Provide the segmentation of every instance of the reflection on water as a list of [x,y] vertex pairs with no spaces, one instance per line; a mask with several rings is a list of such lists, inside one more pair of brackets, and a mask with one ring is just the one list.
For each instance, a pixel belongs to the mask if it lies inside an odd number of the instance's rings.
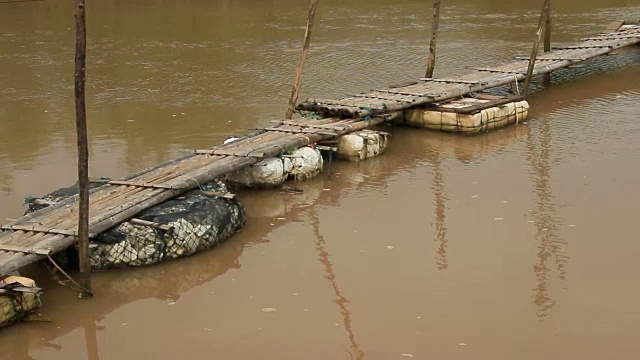
[[540,129],[538,134],[529,136],[527,140],[527,157],[531,165],[531,174],[536,200],[536,205],[531,213],[536,229],[534,237],[538,243],[538,259],[533,268],[535,272],[537,281],[534,291],[533,300],[537,307],[537,315],[542,319],[548,316],[556,303],[551,294],[550,286],[552,281],[553,271],[549,266],[549,262],[555,263],[557,275],[560,280],[565,280],[566,268],[570,257],[565,253],[566,241],[561,239],[558,235],[562,221],[554,203],[555,198],[552,192],[551,173],[552,169],[550,156],[552,135],[548,117],[543,117],[539,124]]
[[443,270],[448,267],[447,256],[447,229],[445,221],[446,221],[446,202],[447,198],[444,189],[444,183],[445,185],[441,168],[441,161],[438,155],[434,154],[428,158],[433,174],[432,189],[434,198],[435,224],[436,233],[435,235],[435,239],[438,243],[438,245],[434,259],[438,270]]
[[90,319],[85,318],[82,322],[85,338],[87,355],[89,360],[99,360],[100,358],[99,354],[98,337],[98,331],[104,329],[104,327],[98,326],[96,322]]
[[331,263],[329,254],[325,247],[326,241],[322,235],[320,229],[320,221],[317,212],[317,208],[309,211],[309,221],[313,230],[315,238],[315,245],[318,252],[318,259],[323,266],[325,273],[325,277],[330,283],[336,297],[335,302],[338,306],[343,317],[343,323],[350,346],[350,359],[362,360],[365,354],[356,340],[352,325],[352,316],[348,307],[349,301],[342,293],[338,285],[335,272]]

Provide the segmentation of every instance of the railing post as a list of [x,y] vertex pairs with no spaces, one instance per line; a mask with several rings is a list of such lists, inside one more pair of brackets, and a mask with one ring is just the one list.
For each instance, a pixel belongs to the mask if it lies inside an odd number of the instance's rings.
[[[545,8],[545,17],[544,40],[544,52],[549,52],[551,49],[551,31],[552,27],[551,18],[551,1],[549,0],[548,4]],[[544,74],[543,79],[544,86],[549,87],[551,84],[551,73],[546,73],[548,74]]]
[[429,52],[429,56],[427,62],[427,68],[425,76],[427,78],[432,78],[435,66],[436,54],[436,49],[437,35],[439,24],[439,20],[441,0],[434,0],[433,5],[433,15],[431,36],[430,43]]
[[93,295],[91,291],[91,270],[89,258],[89,228],[88,224],[89,218],[88,163],[88,146],[85,99],[86,53],[86,32],[85,9],[85,0],[76,0],[76,10],[75,14],[76,26],[75,69],[75,101],[78,157],[78,180],[79,202],[78,235],[79,263],[81,275],[80,283],[83,288],[80,294],[81,298],[91,297]]
[[305,62],[308,55],[312,28],[315,16],[318,0],[311,0],[307,21],[302,52],[297,66],[295,72],[295,77],[289,102],[285,117],[287,119],[291,119],[293,114],[298,97],[302,74],[304,69]]
[[525,80],[524,89],[524,96],[526,97],[528,94],[530,82],[532,76],[539,47],[539,44],[542,40],[544,30],[546,21],[546,16],[550,8],[550,0],[545,0],[542,11],[540,16],[538,29],[536,34],[536,38],[534,42],[530,57],[529,64]]

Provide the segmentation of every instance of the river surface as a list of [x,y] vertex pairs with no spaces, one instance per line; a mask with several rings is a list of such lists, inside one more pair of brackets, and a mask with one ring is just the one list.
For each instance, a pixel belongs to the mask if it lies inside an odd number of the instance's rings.
[[[410,359],[640,359],[640,245],[637,223],[640,213],[640,49],[633,48],[555,75],[553,87],[532,95],[529,123],[479,136],[467,137],[391,127],[391,144],[384,156],[357,164],[333,163],[333,172],[295,185],[305,192],[246,191],[239,195],[248,212],[247,227],[220,247],[189,258],[141,269],[95,274],[95,298],[83,302],[36,270],[38,283],[45,288],[43,313],[52,322],[19,324],[0,331],[0,359]],[[304,0],[88,0],[88,116],[91,146],[91,176],[121,177],[199,148],[214,145],[248,128],[263,127],[284,114],[302,38],[308,3]],[[0,2],[0,223],[22,216],[24,197],[41,195],[76,181],[73,89],[73,0]],[[424,76],[432,6],[429,1],[321,0],[301,97],[335,98]],[[450,0],[443,3],[436,76],[464,74],[464,66],[492,66],[529,53],[542,1]],[[640,5],[632,0],[554,0],[553,43],[568,44],[596,34],[614,19],[640,20]]]

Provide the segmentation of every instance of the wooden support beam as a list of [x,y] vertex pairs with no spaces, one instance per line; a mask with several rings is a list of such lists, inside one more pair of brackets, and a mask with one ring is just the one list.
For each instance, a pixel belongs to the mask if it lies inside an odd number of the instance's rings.
[[420,78],[419,80],[427,82],[435,82],[450,83],[471,84],[481,84],[481,82],[477,81],[468,80],[456,79],[435,78],[430,78],[426,77],[424,78]]

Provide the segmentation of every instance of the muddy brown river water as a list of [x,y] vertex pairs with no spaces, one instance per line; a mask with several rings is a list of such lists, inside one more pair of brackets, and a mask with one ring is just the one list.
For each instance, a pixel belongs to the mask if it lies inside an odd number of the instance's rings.
[[[74,292],[58,286],[39,270],[30,270],[45,289],[43,312],[52,322],[20,324],[0,331],[0,359],[474,359],[640,359],[640,245],[637,223],[640,213],[640,49],[633,48],[554,75],[554,86],[532,96],[529,122],[474,138],[392,127],[391,148],[383,156],[359,164],[333,163],[334,174],[295,184],[305,192],[256,191],[239,194],[249,213],[246,228],[220,247],[189,258],[147,268],[95,274],[95,299],[78,301]],[[211,146],[247,128],[264,126],[284,113],[301,41],[308,2],[304,0],[131,0],[88,0],[88,112],[91,147],[91,176],[120,177],[204,146]],[[0,224],[25,212],[24,197],[43,194],[76,181],[73,98],[73,0],[47,0],[33,2],[0,3]],[[431,5],[425,1],[321,0],[301,97],[336,97],[421,77],[425,69]],[[465,66],[489,66],[529,53],[542,1],[452,0],[443,3],[436,76],[463,74]],[[554,1],[553,43],[569,43],[596,34],[614,19],[640,20],[638,1],[612,0]]]

